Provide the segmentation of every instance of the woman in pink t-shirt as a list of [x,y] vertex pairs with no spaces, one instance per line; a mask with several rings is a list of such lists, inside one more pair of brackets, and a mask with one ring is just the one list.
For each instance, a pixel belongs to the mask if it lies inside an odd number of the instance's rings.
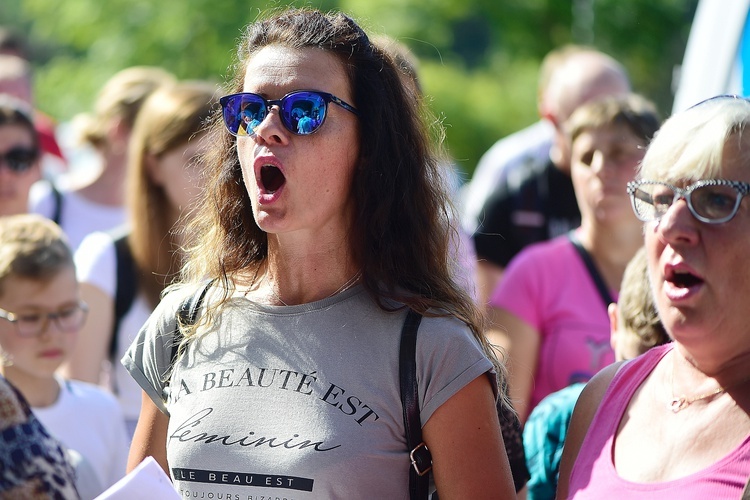
[[[641,226],[630,210],[625,184],[633,179],[648,142],[659,127],[660,121],[653,105],[640,96],[631,95],[593,100],[577,109],[565,124],[571,147],[571,175],[583,222],[573,235],[565,235],[546,242],[527,247],[511,261],[501,282],[493,294],[488,309],[492,325],[487,334],[491,342],[505,348],[509,362],[509,392],[520,417],[524,420],[536,404],[547,395],[577,382],[586,382],[601,369],[614,361],[610,341],[607,305],[615,300],[625,267],[642,243]],[[595,272],[590,273],[582,256],[587,256]],[[598,285],[593,275],[600,277]],[[571,236],[580,244],[575,246]]]
[[750,333],[748,327],[747,298],[750,294],[750,266],[746,265],[750,247],[750,207],[742,200],[750,191],[750,137],[745,129],[750,125],[750,101],[734,96],[720,96],[699,104],[667,121],[646,153],[638,180],[628,185],[634,211],[644,223],[645,243],[652,291],[661,320],[674,342],[620,366],[614,365],[597,375],[583,391],[574,413],[560,469],[558,498],[631,498],[668,499],[740,498],[750,473]]

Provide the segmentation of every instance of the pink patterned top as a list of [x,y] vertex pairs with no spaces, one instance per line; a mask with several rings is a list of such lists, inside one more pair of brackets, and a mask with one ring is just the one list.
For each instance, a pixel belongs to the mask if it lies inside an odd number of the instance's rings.
[[615,376],[606,392],[592,421],[572,470],[569,486],[569,498],[582,499],[670,499],[692,500],[740,498],[750,473],[750,434],[730,453],[714,464],[698,472],[676,480],[657,483],[636,483],[624,480],[618,476],[612,460],[614,439],[620,422],[630,400],[637,389],[662,358],[673,348],[672,343],[651,349],[638,358],[624,365]]

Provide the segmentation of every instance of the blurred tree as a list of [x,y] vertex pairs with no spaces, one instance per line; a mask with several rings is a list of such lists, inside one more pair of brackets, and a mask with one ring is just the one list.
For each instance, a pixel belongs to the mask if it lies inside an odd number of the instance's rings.
[[[371,32],[387,33],[409,45],[422,62],[422,79],[432,107],[447,127],[447,146],[461,167],[470,174],[480,156],[495,140],[535,121],[537,67],[543,56],[554,47],[568,42],[591,43],[623,62],[631,73],[635,89],[654,100],[663,112],[671,109],[673,68],[681,62],[691,20],[698,0],[569,0],[473,0],[308,0],[303,3],[326,10],[336,8],[349,12]],[[0,4],[0,24],[13,24],[28,34],[34,57],[36,94],[39,107],[60,120],[67,120],[79,112],[89,110],[96,92],[113,73],[129,65],[160,65],[182,78],[206,78],[222,83],[234,58],[234,47],[243,27],[264,10],[302,2],[282,0],[107,0],[3,0]]]

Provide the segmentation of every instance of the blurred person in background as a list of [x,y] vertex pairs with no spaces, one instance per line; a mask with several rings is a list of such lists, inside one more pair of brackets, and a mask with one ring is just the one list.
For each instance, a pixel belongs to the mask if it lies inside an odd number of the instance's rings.
[[[126,420],[129,436],[133,433],[140,410],[141,390],[119,361],[158,302],[162,291],[180,271],[184,257],[182,247],[182,225],[189,215],[191,206],[202,189],[199,158],[206,147],[203,126],[216,102],[216,85],[207,82],[187,81],[162,86],[151,94],[143,104],[133,127],[130,142],[128,174],[126,181],[127,226],[118,232],[95,232],[86,237],[75,254],[82,297],[91,306],[89,320],[81,332],[81,339],[64,369],[66,376],[94,383],[105,382],[118,398]],[[121,307],[124,290],[129,291],[130,303]],[[114,369],[106,381],[107,368]]]
[[93,114],[76,116],[73,124],[79,131],[83,142],[92,146],[99,156],[100,164],[96,171],[74,176],[64,183],[43,181],[33,186],[30,197],[30,212],[46,216],[59,224],[68,236],[71,246],[76,249],[85,236],[92,232],[109,230],[125,223],[124,189],[127,167],[127,152],[130,133],[140,107],[149,94],[164,83],[170,83],[175,80],[170,73],[158,67],[138,66],[122,70],[109,79],[97,96]]
[[66,452],[58,440],[54,439],[34,415],[22,394],[0,374],[0,448],[3,452],[0,456],[0,499],[52,499],[75,500],[80,499],[75,483],[76,472],[67,457]]
[[26,213],[28,209],[30,189],[34,183],[40,179],[41,175],[40,157],[41,155],[37,131],[34,126],[30,107],[24,102],[9,95],[2,94],[0,98],[0,216]]
[[33,71],[29,48],[24,37],[17,31],[5,26],[0,26],[0,94],[7,93],[27,102],[34,110],[33,117],[43,155],[42,159],[43,175],[52,177],[67,170],[67,161],[58,142],[56,134],[57,123],[51,117],[36,108],[33,87]]
[[[80,459],[76,469],[78,491],[84,499],[91,499],[124,476],[128,449],[122,414],[116,400],[107,392],[96,386],[78,381],[67,380],[54,373],[72,353],[80,330],[86,320],[87,306],[80,298],[72,252],[61,229],[54,222],[35,214],[22,214],[0,218],[0,373],[21,392],[44,427],[68,449],[73,451]],[[93,471],[93,475],[85,475],[86,471]]]
[[526,247],[511,261],[506,274],[491,298],[488,309],[490,325],[487,335],[491,342],[506,349],[509,374],[509,391],[522,422],[542,398],[575,382],[588,381],[596,372],[615,361],[610,343],[608,305],[616,300],[625,267],[642,243],[641,225],[632,213],[625,187],[634,177],[647,145],[659,127],[660,119],[653,104],[641,96],[633,94],[622,97],[610,97],[592,101],[578,108],[563,126],[570,141],[572,181],[582,216],[581,227],[551,240]]
[[[544,398],[532,411],[523,429],[523,441],[531,476],[528,485],[528,500],[551,500],[555,498],[558,481],[560,461],[567,431],[576,401],[585,386],[585,382],[578,382],[551,394]],[[642,246],[628,264],[623,275],[618,302],[609,304],[608,310],[610,322],[610,342],[617,362],[635,358],[653,347],[665,344],[671,341],[659,319],[650,285],[645,251]]]
[[[566,46],[550,54],[544,63],[541,77],[539,110],[543,125],[534,126],[532,135],[528,130],[519,137],[512,136],[502,141],[503,147],[493,151],[490,157],[482,160],[492,172],[492,165],[501,172],[499,181],[494,183],[477,173],[478,189],[493,186],[485,203],[475,216],[476,223],[471,230],[478,259],[477,275],[480,303],[486,304],[511,259],[525,246],[564,234],[580,224],[580,213],[570,175],[570,152],[563,124],[580,105],[600,97],[626,94],[630,89],[629,79],[623,66],[604,53],[586,47]],[[464,203],[471,207],[471,191]],[[527,132],[532,136],[527,144]]]

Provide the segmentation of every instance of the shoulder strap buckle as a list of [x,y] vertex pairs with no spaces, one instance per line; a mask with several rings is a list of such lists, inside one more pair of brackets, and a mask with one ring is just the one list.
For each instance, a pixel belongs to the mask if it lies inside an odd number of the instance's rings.
[[425,443],[421,441],[410,453],[410,457],[411,463],[418,476],[423,476],[428,473],[429,473],[432,468],[432,460],[431,455]]

